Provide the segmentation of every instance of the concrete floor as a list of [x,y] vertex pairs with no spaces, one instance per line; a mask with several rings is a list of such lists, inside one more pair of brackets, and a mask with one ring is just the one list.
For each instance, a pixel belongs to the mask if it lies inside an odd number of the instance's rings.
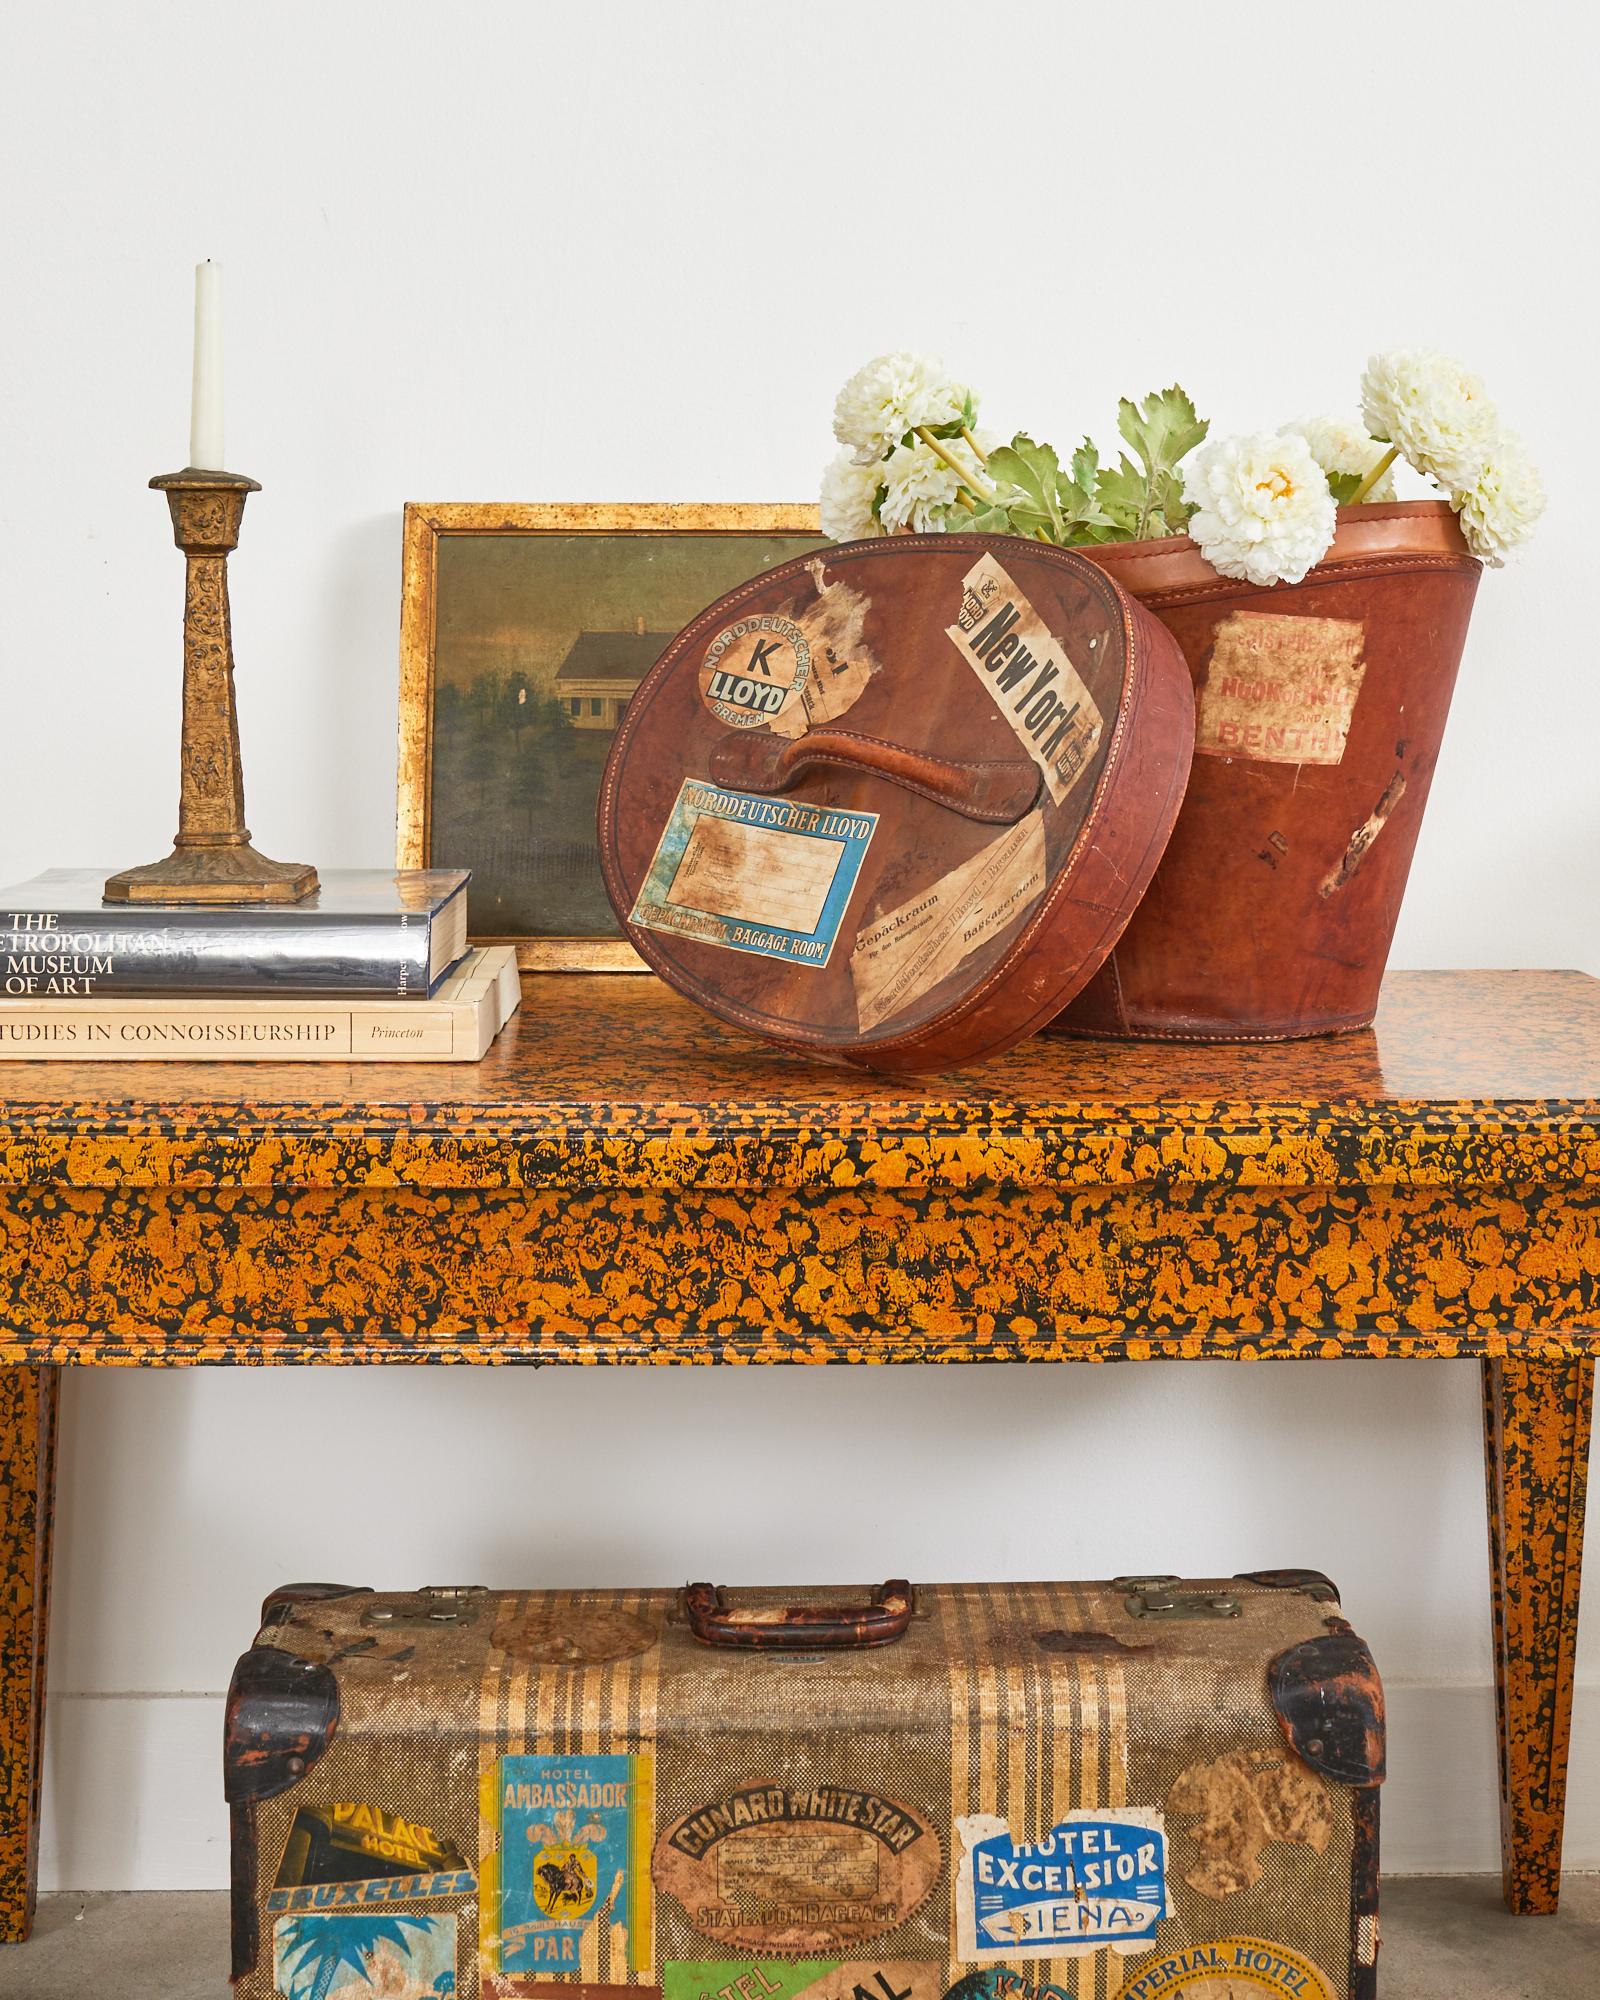
[[[1511,1919],[1501,1907],[1498,1881],[1487,1877],[1403,1878],[1384,1883],[1381,2000],[1600,2000],[1600,1875],[1566,1878],[1561,1914],[1553,1919]],[[0,1947],[0,2000],[227,2000],[227,1898],[220,1893],[55,1895],[42,1899],[35,1937],[23,1947]]]

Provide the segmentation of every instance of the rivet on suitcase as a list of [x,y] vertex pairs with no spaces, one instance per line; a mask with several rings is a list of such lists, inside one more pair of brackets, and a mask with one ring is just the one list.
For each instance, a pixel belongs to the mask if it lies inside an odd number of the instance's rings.
[[232,1821],[234,1977],[241,2000],[628,2000],[814,2000],[1370,2000],[1376,1989],[1378,1791],[1384,1768],[1383,1698],[1371,1657],[1320,1574],[1278,1570],[1207,1582],[1140,1576],[1086,1584],[886,1586],[858,1602],[809,1588],[780,1603],[748,1590],[501,1592],[462,1587],[393,1595],[308,1584],[274,1592],[230,1688],[225,1766]]

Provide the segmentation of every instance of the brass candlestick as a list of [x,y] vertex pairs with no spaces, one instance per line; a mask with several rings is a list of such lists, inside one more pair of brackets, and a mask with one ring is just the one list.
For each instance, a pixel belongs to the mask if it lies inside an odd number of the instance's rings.
[[234,905],[295,903],[319,887],[313,866],[269,860],[253,848],[245,821],[226,563],[238,541],[246,495],[260,489],[257,482],[241,475],[191,467],[150,480],[151,488],[166,492],[177,546],[186,554],[183,713],[179,826],[172,853],[163,860],[123,871],[106,880],[103,893],[107,901]]

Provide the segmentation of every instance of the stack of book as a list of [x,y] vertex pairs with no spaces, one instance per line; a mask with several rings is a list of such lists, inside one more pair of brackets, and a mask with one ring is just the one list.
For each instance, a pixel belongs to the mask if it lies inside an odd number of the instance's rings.
[[101,897],[104,872],[57,869],[0,892],[0,1059],[473,1061],[481,1058],[520,1001],[515,953],[510,946],[468,948],[465,870],[324,871],[319,891],[297,905],[237,907],[106,904]]

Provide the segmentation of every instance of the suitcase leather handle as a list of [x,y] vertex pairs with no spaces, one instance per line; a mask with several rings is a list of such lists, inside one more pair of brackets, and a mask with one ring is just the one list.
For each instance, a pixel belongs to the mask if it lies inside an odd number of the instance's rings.
[[941,757],[849,730],[813,729],[791,740],[767,732],[733,731],[716,746],[710,761],[713,781],[760,794],[782,794],[813,770],[838,769],[881,777],[967,818],[986,823],[1008,825],[1020,820],[1035,804],[1042,784],[1039,769],[1028,757],[967,760]]
[[885,1582],[865,1605],[783,1605],[730,1608],[722,1589],[705,1582],[686,1586],[681,1603],[693,1637],[708,1645],[751,1649],[816,1648],[863,1648],[888,1644],[904,1636],[914,1612],[914,1593],[905,1579]]

